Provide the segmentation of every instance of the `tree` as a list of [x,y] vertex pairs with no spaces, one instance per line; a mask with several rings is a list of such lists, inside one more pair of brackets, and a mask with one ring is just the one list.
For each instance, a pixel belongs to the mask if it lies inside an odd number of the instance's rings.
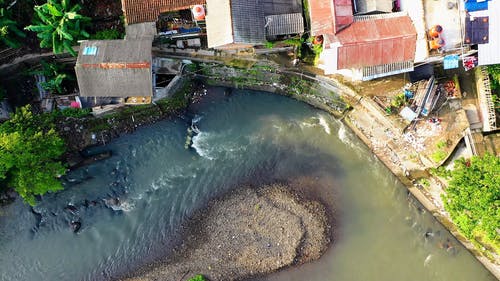
[[456,161],[454,170],[450,174],[450,178],[449,185],[446,189],[446,193],[443,197],[445,208],[450,214],[451,217],[463,234],[470,238],[477,236],[486,237],[497,244],[500,240],[500,158],[489,154],[487,154],[482,157],[473,156],[470,160],[461,159]]
[[59,160],[65,149],[64,143],[50,124],[50,120],[43,116],[39,115],[34,115],[31,111],[30,105],[17,110],[10,120],[0,125],[0,181],[14,189],[25,201],[31,205],[35,205],[36,201],[35,196],[55,191],[62,190],[62,185],[57,178],[65,173],[65,168]]
[[9,47],[13,48],[17,48],[21,45],[17,38],[23,38],[26,36],[18,27],[16,21],[13,20],[10,13],[9,8],[12,7],[12,4],[7,5],[3,0],[0,0],[0,43]]
[[65,50],[75,56],[76,54],[72,47],[79,39],[88,38],[89,34],[84,30],[84,26],[90,21],[90,18],[81,15],[77,13],[81,8],[78,4],[70,8],[69,0],[48,0],[48,2],[40,6],[36,6],[34,7],[37,17],[34,25],[28,26],[24,29],[36,32],[38,37],[40,40],[40,47],[44,48],[48,48],[52,47],[54,53],[61,53]]

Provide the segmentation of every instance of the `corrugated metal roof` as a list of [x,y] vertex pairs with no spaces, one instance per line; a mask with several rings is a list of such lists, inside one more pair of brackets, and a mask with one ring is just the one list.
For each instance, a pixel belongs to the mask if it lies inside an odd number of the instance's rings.
[[335,34],[336,33],[353,22],[353,13],[351,0],[308,0],[311,23],[311,35]]
[[234,43],[240,43],[261,44],[266,41],[265,34],[265,19],[263,10],[259,0],[231,0],[231,11],[233,31]]
[[222,46],[233,43],[233,37],[231,17],[231,6],[229,0],[207,0],[207,10],[206,19],[207,33],[208,47],[210,48]]
[[200,4],[205,4],[207,0],[122,0],[122,7],[127,24],[130,24],[144,22],[156,22],[160,13],[171,11],[181,10],[189,8],[193,5]]
[[354,22],[347,28],[336,34],[337,39],[340,44],[338,48],[338,59],[337,69],[347,69],[389,64],[397,62],[412,61],[414,60],[416,45],[416,31],[411,20],[408,16],[389,18]]
[[[151,59],[152,39],[148,40],[90,40],[81,42],[80,49],[77,59],[77,64],[89,64],[112,63],[142,63],[144,62],[151,63]],[[87,48],[96,48],[97,50],[96,55],[84,55],[84,50]]]
[[[85,41],[81,43],[80,49],[75,68],[81,97],[118,97],[141,96],[152,96],[151,48],[152,40],[97,40],[95,41]],[[84,55],[86,49],[96,50],[95,55],[92,55],[95,52],[86,52],[91,54],[89,55]]]
[[260,4],[262,7],[265,16],[271,15],[286,14],[301,13],[303,12],[302,5],[302,0],[260,0]]
[[295,13],[291,14],[286,14],[266,16],[266,36],[273,36],[280,35],[295,34],[302,33],[304,30],[304,25],[303,20],[302,13]]
[[478,64],[483,65],[500,64],[500,6],[500,1],[490,1],[488,10],[489,16],[489,44],[478,44]]

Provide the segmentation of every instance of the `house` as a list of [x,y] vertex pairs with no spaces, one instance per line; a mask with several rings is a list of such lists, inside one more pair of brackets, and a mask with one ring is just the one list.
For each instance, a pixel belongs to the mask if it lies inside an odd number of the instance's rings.
[[80,49],[75,67],[76,74],[81,98],[112,98],[129,103],[135,104],[139,103],[150,103],[153,94],[151,40],[102,40],[94,41],[90,40],[81,42]]
[[188,9],[194,5],[201,5],[205,4],[206,0],[150,0],[146,1],[140,0],[122,0],[122,7],[124,14],[125,20],[128,25],[147,22],[156,22],[160,14],[167,12],[183,10]]
[[414,63],[416,46],[417,32],[410,17],[403,13],[395,13],[354,16],[352,2],[348,0],[309,0],[309,15],[311,19],[311,36],[323,36],[323,50],[320,56],[318,67],[322,68],[326,74],[341,74],[357,80],[368,80],[391,75],[412,71]]
[[257,45],[262,45],[268,40],[273,40],[282,35],[299,34],[304,31],[304,26],[302,12],[302,2],[297,0],[207,0],[207,7],[206,22],[208,47],[220,49],[243,48],[251,47]]

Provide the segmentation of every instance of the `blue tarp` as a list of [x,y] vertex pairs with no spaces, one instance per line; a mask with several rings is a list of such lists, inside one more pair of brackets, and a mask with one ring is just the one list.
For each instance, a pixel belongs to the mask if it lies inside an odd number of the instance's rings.
[[457,55],[447,55],[449,56],[445,56],[443,60],[444,69],[453,69],[458,68],[459,64],[459,56]]
[[479,2],[476,0],[465,0],[465,10],[470,11],[474,11],[487,10],[488,8],[488,1],[490,0],[487,0]]

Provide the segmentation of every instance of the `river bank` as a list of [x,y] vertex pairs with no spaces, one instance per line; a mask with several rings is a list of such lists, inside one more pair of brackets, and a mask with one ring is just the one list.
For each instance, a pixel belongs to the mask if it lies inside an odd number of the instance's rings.
[[[342,116],[347,125],[361,138],[382,161],[410,190],[435,216],[439,215],[437,209],[432,206],[439,206],[439,201],[433,202],[432,198],[439,200],[439,193],[428,194],[412,181],[416,178],[422,178],[420,172],[425,170],[422,164],[409,165],[407,159],[414,160],[408,151],[404,152],[406,143],[404,139],[397,138],[400,133],[398,128],[392,126],[372,104],[347,87],[336,81],[323,77],[311,77],[298,73],[286,73],[277,68],[269,68],[236,70],[232,67],[223,66],[224,70],[218,73],[225,79],[210,79],[206,69],[199,77],[212,84],[231,87],[246,88],[278,93],[300,100],[338,116]],[[162,118],[168,117],[159,105],[149,105],[144,107],[124,108],[121,113],[114,113],[102,117],[90,122],[89,126],[82,128],[90,133],[85,133],[85,140],[74,138],[74,149],[79,149],[89,145],[96,145],[103,144],[125,132],[131,132],[140,126],[153,123]],[[353,109],[347,113],[334,106],[339,104],[331,101],[349,101]],[[307,93],[309,87],[327,87],[325,91],[318,95]],[[62,131],[78,136],[81,132],[75,133],[69,125],[67,130],[62,126]],[[432,186],[442,189],[437,182],[432,182]],[[271,77],[269,81],[264,80],[258,76]],[[318,81],[323,82],[321,86],[315,85]],[[211,66],[211,68],[217,70],[222,69]],[[450,229],[451,224],[444,224]],[[142,115],[143,119],[135,118]],[[340,99],[336,93],[341,93]],[[289,77],[279,78],[286,75]],[[182,110],[182,105],[178,108]],[[76,126],[79,122],[75,121]]]
[[[410,193],[418,199],[433,216],[447,228],[468,249],[499,279],[500,269],[497,256],[487,256],[489,251],[480,250],[459,233],[444,209],[440,196],[444,188],[443,184],[427,172],[430,161],[409,148],[412,144],[402,136],[402,128],[392,123],[371,99],[366,99],[353,89],[330,77],[321,77],[290,70],[283,69],[271,64],[255,64],[249,68],[241,68],[212,63],[199,63],[191,70],[195,77],[210,85],[214,85],[272,92],[290,97],[299,100],[330,113],[339,118],[353,131],[408,189]],[[418,182],[425,178],[431,183],[426,189]]]
[[[500,256],[477,242],[473,243],[461,234],[445,210],[441,197],[446,185],[438,178],[429,174],[429,169],[434,167],[433,162],[417,151],[410,149],[414,144],[403,133],[404,128],[396,124],[383,113],[373,100],[364,97],[351,87],[334,78],[304,73],[299,69],[292,70],[266,67],[244,69],[212,64],[201,65],[201,77],[208,84],[272,92],[285,95],[304,102],[341,118],[346,125],[365,143],[379,160],[407,187],[409,192],[443,225],[500,281]],[[464,119],[465,112],[457,110],[457,115]],[[428,187],[420,184],[421,180],[429,181]]]

